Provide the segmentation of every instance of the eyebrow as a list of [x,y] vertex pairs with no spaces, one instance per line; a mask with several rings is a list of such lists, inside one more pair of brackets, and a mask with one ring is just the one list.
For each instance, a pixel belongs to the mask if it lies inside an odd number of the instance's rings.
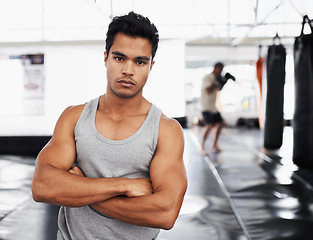
[[[145,56],[139,56],[134,59],[140,60],[143,60],[150,61],[150,58]],[[126,58],[128,57],[124,54],[118,51],[113,51],[112,54],[117,55],[122,57],[126,57]]]

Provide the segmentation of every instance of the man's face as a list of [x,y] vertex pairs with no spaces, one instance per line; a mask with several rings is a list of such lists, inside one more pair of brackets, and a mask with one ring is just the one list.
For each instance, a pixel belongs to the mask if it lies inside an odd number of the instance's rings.
[[121,33],[115,35],[114,41],[109,53],[105,52],[105,64],[107,68],[108,91],[112,91],[117,96],[121,98],[130,98],[135,96],[139,93],[141,93],[154,63],[152,60],[152,48],[150,43],[147,39],[141,38],[134,38]]
[[223,67],[216,67],[216,74],[219,75],[222,73],[223,69]]

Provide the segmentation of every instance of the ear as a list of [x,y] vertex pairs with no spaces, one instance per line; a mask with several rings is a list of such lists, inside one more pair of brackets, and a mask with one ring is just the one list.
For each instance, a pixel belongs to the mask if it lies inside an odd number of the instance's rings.
[[104,54],[104,61],[106,67],[107,65],[108,53],[105,51]]
[[152,60],[150,68],[150,72],[151,71],[153,66],[154,66],[155,61],[153,60]]

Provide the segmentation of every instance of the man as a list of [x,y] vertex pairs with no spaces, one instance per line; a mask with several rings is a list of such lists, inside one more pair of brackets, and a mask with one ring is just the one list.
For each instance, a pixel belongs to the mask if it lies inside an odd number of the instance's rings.
[[202,112],[204,119],[205,125],[204,132],[201,145],[203,154],[207,154],[208,153],[205,148],[205,142],[210,132],[214,128],[216,128],[215,134],[213,139],[212,150],[213,152],[217,152],[221,151],[218,145],[218,141],[223,125],[223,120],[221,116],[216,107],[216,103],[217,93],[223,86],[223,84],[219,84],[218,78],[221,78],[221,74],[224,67],[224,63],[219,62],[214,65],[213,71],[205,76],[202,81],[201,94],[201,100]]
[[153,59],[158,45],[158,32],[154,25],[146,18],[131,11],[128,15],[115,17],[109,26],[106,42],[106,50],[104,60],[107,70],[107,93],[85,104],[67,108],[60,117],[57,123],[51,140],[38,155],[32,186],[34,200],[54,204],[61,205],[58,221],[59,228],[58,239],[156,239],[160,228],[167,229],[172,228],[179,213],[187,185],[186,175],[183,160],[184,143],[182,130],[177,122],[164,116],[158,108],[143,98],[142,91],[154,63]]

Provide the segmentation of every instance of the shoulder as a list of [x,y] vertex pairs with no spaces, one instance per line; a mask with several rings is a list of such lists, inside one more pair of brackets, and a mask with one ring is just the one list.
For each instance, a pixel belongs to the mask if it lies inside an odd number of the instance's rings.
[[168,117],[163,114],[162,114],[160,119],[159,130],[159,136],[160,140],[171,141],[175,140],[176,141],[183,141],[183,131],[181,125],[174,119]]
[[202,80],[205,81],[209,78],[209,74],[207,74],[203,76]]
[[176,120],[172,118],[167,117],[166,115],[162,113],[161,116],[160,120],[160,124],[164,125],[166,127],[172,128],[181,129],[181,127],[177,120]]
[[215,79],[215,75],[212,73],[211,73],[207,75],[207,79],[210,81],[214,81]]
[[55,131],[58,129],[64,129],[64,128],[68,129],[72,131],[74,128],[84,108],[86,104],[80,104],[82,105],[71,106],[67,107],[62,113],[57,121]]
[[90,107],[94,106],[95,103],[99,102],[99,98],[96,98],[89,101],[79,105],[73,105],[68,107],[62,112],[61,117],[63,116],[70,119],[74,119],[78,120],[83,111],[86,106]]
[[211,73],[209,73],[203,76],[204,81],[205,80],[210,79],[215,76],[214,75],[211,71]]
[[208,85],[212,84],[213,81],[214,83],[215,78],[213,74],[212,73],[205,75],[203,78],[203,83],[205,86]]
[[62,113],[60,117],[65,118],[69,120],[73,119],[73,120],[77,119],[77,121],[82,112],[86,104],[82,104],[80,105],[70,106],[65,109]]

